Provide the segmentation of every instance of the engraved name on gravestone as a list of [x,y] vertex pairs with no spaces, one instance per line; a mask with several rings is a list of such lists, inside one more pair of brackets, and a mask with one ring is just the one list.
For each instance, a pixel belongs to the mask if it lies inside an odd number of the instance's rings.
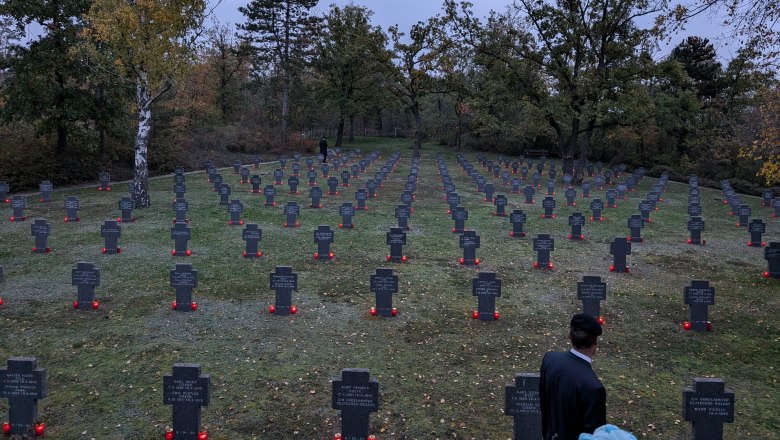
[[341,411],[342,416],[341,427],[341,433],[343,440],[367,440],[369,432],[369,416],[371,412],[377,412],[379,408],[379,385],[377,379],[371,379],[369,369],[342,369],[341,378],[332,381],[332,408]]
[[44,219],[36,219],[31,225],[31,234],[35,239],[35,245],[32,250],[35,253],[50,253],[51,250],[48,246],[48,238],[51,234],[51,225]]
[[187,244],[191,237],[191,228],[184,222],[176,222],[171,229],[171,239],[174,240],[174,250],[172,250],[172,256],[191,256],[191,251],[187,249]]
[[198,440],[206,437],[201,436],[201,407],[208,406],[210,399],[210,375],[201,375],[200,366],[196,364],[182,363],[175,363],[173,367],[172,374],[163,376],[163,404],[172,406],[172,434],[174,440]]
[[285,316],[297,313],[297,307],[293,306],[291,300],[292,291],[298,291],[298,277],[297,273],[293,272],[291,267],[287,266],[276,266],[275,271],[269,275],[270,289],[275,291],[275,304],[269,307],[269,312],[276,315]]
[[8,430],[4,435],[25,436],[24,438],[32,438],[27,435],[35,436],[35,430],[38,417],[38,400],[43,399],[47,395],[45,370],[37,367],[37,360],[33,357],[13,357],[7,360],[7,366],[0,369],[0,398],[8,399],[9,415]]
[[175,300],[172,305],[173,310],[184,312],[193,311],[197,309],[197,303],[192,301],[192,291],[197,285],[197,277],[198,271],[193,269],[191,264],[187,263],[177,263],[174,269],[170,270],[170,284],[175,290]]
[[473,319],[478,319],[484,321],[491,321],[499,319],[499,315],[495,308],[495,304],[496,298],[501,296],[501,280],[496,277],[496,273],[492,272],[480,272],[477,277],[472,279],[472,295],[477,297],[478,301],[478,309],[472,313]]
[[262,183],[262,179],[259,175],[255,174],[250,179],[250,183],[252,186],[251,193],[259,194],[261,190],[260,191],[260,187]]
[[389,268],[376,268],[375,273],[370,276],[370,291],[374,293],[376,305],[371,311],[372,315],[377,314],[384,317],[391,317],[396,316],[397,310],[393,306],[393,295],[398,292],[398,276]]
[[596,276],[584,276],[582,281],[577,283],[577,299],[582,302],[582,313],[589,315],[594,318],[601,321],[601,313],[600,306],[602,301],[606,300],[606,283],[602,282],[600,277]]
[[716,378],[693,378],[693,387],[686,387],[683,391],[683,420],[692,422],[692,440],[723,440],[723,423],[732,423],[734,419],[734,406],[735,400],[733,391],[725,388],[723,380]]
[[276,189],[273,185],[269,185],[265,186],[263,193],[265,199],[264,206],[276,206],[274,199],[276,195]]
[[314,255],[315,260],[329,260],[334,258],[334,253],[330,251],[330,246],[334,241],[334,233],[328,225],[319,225],[317,229],[314,232],[314,240],[317,244],[318,250]]
[[101,235],[104,239],[105,242],[102,251],[103,254],[116,254],[121,253],[122,249],[118,245],[118,240],[121,235],[121,227],[119,223],[114,220],[106,220],[101,227]]
[[539,391],[540,378],[538,373],[517,373],[515,376],[515,382],[505,385],[505,415],[514,417],[513,440],[536,440],[542,438],[542,426]]
[[77,299],[73,305],[75,309],[80,310],[98,309],[99,305],[95,298],[95,288],[100,285],[100,269],[96,267],[94,263],[88,262],[79,262],[76,267],[72,269],[71,275],[72,281],[72,285],[77,287]]
[[243,253],[243,258],[258,258],[262,256],[262,252],[258,248],[259,241],[262,239],[262,231],[257,224],[248,223],[242,231],[242,238],[245,242],[245,249]]
[[700,332],[704,332],[712,330],[708,320],[708,306],[715,304],[715,289],[709,285],[709,281],[703,280],[693,280],[690,286],[684,287],[684,303],[689,305],[690,326],[693,331]]

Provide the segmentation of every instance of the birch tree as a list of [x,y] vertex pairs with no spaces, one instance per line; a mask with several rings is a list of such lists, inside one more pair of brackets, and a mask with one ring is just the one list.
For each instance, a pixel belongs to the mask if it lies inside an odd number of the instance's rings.
[[134,179],[131,194],[137,208],[149,207],[151,202],[148,190],[148,147],[153,115],[152,108],[172,87],[175,81],[180,77],[194,53],[193,46],[203,22],[207,5],[204,0],[94,0],[87,17],[88,26],[84,34],[109,49],[123,79],[134,82],[137,118],[137,128],[134,144]]

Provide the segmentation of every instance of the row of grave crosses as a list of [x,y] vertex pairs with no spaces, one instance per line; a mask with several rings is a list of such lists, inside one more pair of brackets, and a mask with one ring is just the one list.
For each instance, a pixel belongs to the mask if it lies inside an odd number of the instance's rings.
[[[9,421],[3,424],[3,434],[8,435],[27,435],[42,436],[45,432],[45,424],[39,421],[37,403],[47,395],[46,370],[37,367],[36,358],[16,357],[8,360],[5,368],[0,368],[0,397],[9,400]],[[191,363],[175,363],[171,373],[163,377],[163,404],[172,406],[172,426],[165,433],[166,440],[207,440],[208,434],[202,425],[201,409],[210,404],[210,375],[201,373],[200,365]],[[379,384],[366,369],[348,368],[342,370],[340,376],[331,381],[332,393],[331,408],[341,412],[341,432],[335,435],[334,440],[368,440],[375,437],[370,434],[370,414],[379,411]],[[723,423],[732,423],[734,419],[734,391],[725,388],[724,380],[715,378],[693,378],[693,386],[684,388],[682,395],[683,419],[692,423],[692,440],[723,440]],[[513,436],[515,440],[541,438],[541,412],[539,390],[539,375],[534,373],[517,373],[513,382],[504,386],[505,401],[504,413],[514,419]]]

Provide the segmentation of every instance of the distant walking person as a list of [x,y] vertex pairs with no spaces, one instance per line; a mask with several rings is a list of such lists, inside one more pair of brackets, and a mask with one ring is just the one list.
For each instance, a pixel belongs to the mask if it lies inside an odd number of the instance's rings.
[[602,328],[594,318],[585,314],[577,314],[572,319],[570,325],[569,339],[573,347],[569,352],[549,352],[545,354],[541,365],[539,390],[542,419],[542,431],[544,440],[577,440],[581,433],[591,434],[599,427],[606,424],[606,390],[591,368],[592,358],[597,350],[597,339],[602,333]]
[[320,153],[323,157],[323,162],[327,162],[327,155],[328,143],[325,137],[323,136],[319,142],[319,147]]

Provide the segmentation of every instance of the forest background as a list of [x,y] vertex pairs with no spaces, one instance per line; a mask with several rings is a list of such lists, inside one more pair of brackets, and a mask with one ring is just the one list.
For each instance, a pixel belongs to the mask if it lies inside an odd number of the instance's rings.
[[[780,90],[777,78],[779,6],[777,0],[692,0],[686,3],[641,0],[517,0],[485,17],[478,17],[469,3],[443,2],[440,13],[404,29],[394,26],[384,29],[373,23],[373,11],[357,4],[323,6],[315,0],[254,0],[238,8],[245,21],[237,25],[213,23],[214,3],[195,0],[7,0],[0,4],[0,180],[7,180],[13,190],[34,188],[45,178],[61,185],[95,180],[99,170],[110,170],[114,179],[132,179],[135,204],[147,207],[146,178],[180,166],[196,170],[206,158],[225,165],[242,156],[276,157],[296,151],[314,154],[319,137],[326,136],[331,146],[360,146],[360,137],[409,138],[410,152],[416,154],[422,141],[453,149],[471,149],[516,155],[533,152],[563,159],[563,168],[577,175],[587,160],[645,166],[651,176],[666,171],[679,180],[693,173],[712,185],[727,178],[738,192],[757,193],[761,188],[780,184]],[[701,14],[716,14],[724,36],[734,40],[733,56],[726,60],[706,37],[678,37],[689,19]],[[658,43],[680,39],[668,56],[657,57]],[[42,30],[29,40],[22,31],[32,23]]]

